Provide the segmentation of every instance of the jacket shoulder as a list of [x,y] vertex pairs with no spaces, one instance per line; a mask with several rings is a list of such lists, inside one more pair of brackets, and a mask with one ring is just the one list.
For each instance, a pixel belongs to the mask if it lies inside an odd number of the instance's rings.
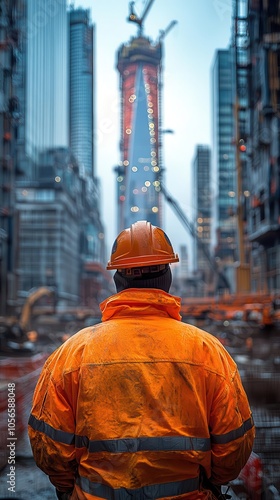
[[60,369],[65,373],[79,369],[81,365],[84,353],[84,349],[92,339],[97,334],[99,327],[103,327],[101,323],[96,325],[85,328],[79,331],[73,335],[50,355],[45,364],[45,368],[49,371],[54,373]]

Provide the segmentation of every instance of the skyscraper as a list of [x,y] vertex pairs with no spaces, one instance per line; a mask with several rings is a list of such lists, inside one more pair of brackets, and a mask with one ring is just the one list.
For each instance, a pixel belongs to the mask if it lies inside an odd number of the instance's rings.
[[89,10],[79,9],[75,10],[72,8],[69,13],[70,19],[70,146],[78,161],[81,169],[90,177],[94,176],[94,155],[93,132],[93,91],[94,87],[93,82],[93,70],[94,28],[90,21],[90,14]]
[[236,259],[236,210],[237,202],[235,146],[234,142],[235,132],[233,88],[234,84],[234,79],[232,55],[231,50],[219,50],[216,52],[212,70],[213,112],[213,148],[212,171],[213,211],[213,238],[216,256],[219,257],[225,266],[231,266]]
[[[71,6],[69,14],[70,42],[70,147],[78,161],[81,176],[83,180],[83,214],[80,224],[81,235],[80,242],[81,275],[80,288],[83,302],[88,305],[93,302],[96,297],[99,285],[100,275],[97,271],[97,263],[104,259],[104,230],[100,218],[100,186],[95,174],[94,156],[95,152],[94,141],[94,50],[94,39],[95,29],[90,20],[90,11],[81,8],[75,9]],[[91,289],[91,297],[87,296]]]
[[160,132],[160,96],[161,62],[162,54],[161,43],[152,44],[150,40],[140,34],[138,37],[132,38],[130,42],[121,46],[118,52],[117,67],[120,73],[121,103],[121,159],[120,166],[117,170],[118,174],[118,225],[119,231],[139,219],[145,219],[158,226],[161,224],[161,218],[159,198],[160,194],[159,136]]
[[40,153],[45,149],[57,147],[68,147],[69,118],[68,93],[69,86],[68,81],[68,30],[66,0],[61,0],[57,2],[41,0],[26,0],[27,5],[26,12],[27,16],[25,32],[27,53],[26,76],[26,150],[31,159],[36,162]]
[[[81,297],[82,280],[86,263],[97,260],[101,263],[104,253],[104,237],[99,210],[99,183],[93,176],[93,84],[92,80],[93,52],[92,26],[87,31],[88,19],[86,11],[71,12],[74,19],[70,29],[70,16],[67,12],[66,0],[55,1],[49,0],[43,1],[26,0],[16,3],[23,16],[17,26],[19,35],[25,41],[20,78],[26,91],[20,93],[22,107],[25,111],[22,137],[26,156],[21,153],[19,161],[23,174],[16,184],[16,202],[18,244],[15,253],[16,257],[15,284],[13,288],[13,303],[25,296],[31,288],[48,284],[56,286],[57,298],[61,305],[78,304]],[[74,122],[73,142],[76,154],[83,153],[79,160],[68,145]],[[76,31],[75,18],[79,26],[82,17],[82,33]],[[69,121],[71,105],[73,119]],[[70,44],[70,31],[73,39]],[[82,142],[87,136],[87,143]]]
[[196,238],[193,240],[194,250],[193,254],[194,258],[194,270],[201,279],[200,286],[200,294],[204,295],[205,293],[209,291],[205,286],[208,281],[209,284],[209,262],[206,256],[206,251],[210,256],[211,211],[211,194],[210,190],[211,158],[210,148],[205,145],[197,145],[195,155],[192,167],[193,175],[193,195],[194,217],[194,227],[196,230]]
[[[62,0],[58,2],[37,0],[10,0],[1,3],[0,15],[1,29],[1,41],[0,88],[3,114],[0,121],[4,124],[3,136],[4,140],[0,155],[3,160],[1,171],[3,178],[4,196],[1,195],[1,228],[4,232],[0,231],[4,244],[2,261],[4,273],[1,266],[1,295],[9,306],[13,307],[17,299],[18,285],[21,280],[18,264],[19,248],[22,243],[19,239],[20,229],[20,220],[16,197],[16,186],[26,186],[34,181],[35,170],[41,153],[47,148],[66,146],[68,142],[68,65],[67,61],[68,39],[66,0]],[[4,310],[3,301],[0,306]]]

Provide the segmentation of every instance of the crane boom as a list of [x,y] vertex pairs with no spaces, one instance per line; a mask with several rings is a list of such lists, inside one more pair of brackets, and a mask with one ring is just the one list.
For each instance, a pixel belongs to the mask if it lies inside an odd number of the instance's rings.
[[203,241],[198,238],[194,225],[191,223],[177,202],[168,192],[161,182],[161,192],[166,200],[172,207],[178,216],[181,222],[185,227],[191,235],[197,242],[204,254],[208,261],[211,268],[214,272],[220,279],[223,284],[223,287],[230,290],[230,285],[226,276],[220,271],[216,262],[212,257],[205,245]]
[[147,16],[149,11],[151,7],[154,2],[154,0],[149,0],[142,14],[141,20],[141,24],[143,24],[144,21]]
[[26,330],[28,326],[31,314],[32,308],[35,302],[39,300],[41,297],[46,296],[54,296],[55,294],[54,288],[43,286],[32,291],[27,298],[22,310],[19,322],[19,326],[24,330]]
[[178,22],[177,20],[172,20],[165,30],[161,30],[158,39],[158,43],[162,41],[169,32]]
[[134,1],[130,2],[130,14],[128,18],[128,21],[137,23],[139,26],[139,31],[138,35],[141,36],[143,31],[143,25],[144,21],[147,16],[150,9],[155,0],[149,0],[145,7],[141,17],[140,17],[136,14],[134,10],[134,6],[135,2]]

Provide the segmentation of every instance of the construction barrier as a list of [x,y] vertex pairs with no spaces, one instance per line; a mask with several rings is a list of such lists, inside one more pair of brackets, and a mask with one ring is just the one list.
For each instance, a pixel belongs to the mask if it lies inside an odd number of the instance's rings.
[[0,360],[0,469],[6,466],[8,458],[11,454],[11,448],[13,441],[15,444],[14,448],[17,448],[22,438],[27,431],[27,424],[32,403],[33,394],[37,381],[48,355],[47,353],[40,353],[35,355],[27,357],[7,357]]

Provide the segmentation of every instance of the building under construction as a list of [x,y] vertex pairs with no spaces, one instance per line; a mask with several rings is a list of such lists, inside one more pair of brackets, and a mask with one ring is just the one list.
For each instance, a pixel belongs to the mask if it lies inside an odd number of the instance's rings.
[[144,219],[150,221],[153,225],[161,226],[162,216],[160,198],[161,164],[160,152],[161,144],[160,138],[161,130],[161,77],[162,41],[165,35],[175,23],[174,20],[160,36],[155,43],[143,35],[143,23],[153,2],[150,0],[147,4],[141,17],[138,17],[134,11],[134,2],[130,2],[130,14],[128,20],[138,25],[138,35],[120,47],[117,56],[117,68],[120,74],[121,106],[121,135],[120,146],[121,158],[120,165],[116,168],[117,174],[117,180],[118,230],[121,230],[138,220]]
[[251,269],[247,280],[248,288],[254,292],[267,291],[271,293],[280,292],[280,206],[279,202],[280,192],[280,158],[279,143],[280,125],[279,121],[280,97],[280,8],[278,0],[236,0],[234,4],[233,35],[233,47],[235,55],[236,87],[236,137],[238,208],[239,250],[241,264]]

